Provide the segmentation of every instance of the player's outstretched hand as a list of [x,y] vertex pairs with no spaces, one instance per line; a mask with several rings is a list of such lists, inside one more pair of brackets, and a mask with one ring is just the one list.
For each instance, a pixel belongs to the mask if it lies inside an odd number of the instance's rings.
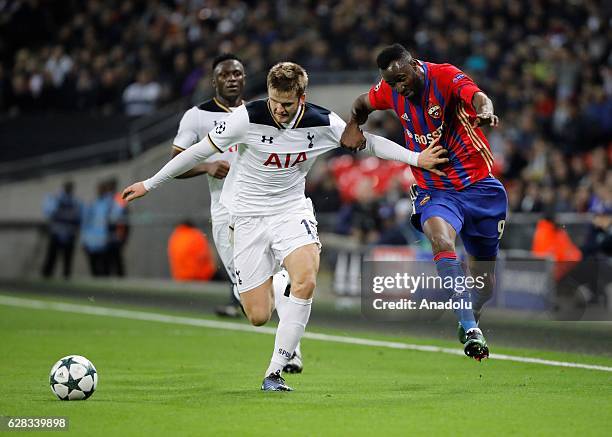
[[479,114],[478,113],[473,125],[474,128],[483,126],[488,125],[492,127],[497,127],[499,123],[499,117],[491,112],[483,112]]
[[210,163],[209,162],[209,167],[207,173],[211,176],[218,179],[224,179],[227,175],[229,171],[230,165],[228,161],[220,160]]
[[144,186],[143,182],[138,182],[131,185],[124,189],[122,193],[122,198],[128,202],[143,196],[148,192]]
[[431,142],[431,143],[428,147],[419,153],[418,160],[418,167],[425,169],[439,176],[446,176],[446,174],[436,168],[437,165],[444,164],[450,160],[443,156],[447,154],[447,150],[438,143],[441,137],[441,135]]
[[357,123],[350,121],[346,126],[341,136],[340,142],[342,147],[346,148],[353,151],[362,150],[366,145],[366,139],[362,132]]

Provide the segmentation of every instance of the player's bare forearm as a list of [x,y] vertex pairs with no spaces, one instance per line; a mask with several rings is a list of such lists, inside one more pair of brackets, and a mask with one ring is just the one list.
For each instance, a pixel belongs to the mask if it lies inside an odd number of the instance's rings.
[[474,123],[474,127],[477,127],[485,125],[489,125],[493,127],[497,126],[499,122],[499,118],[494,114],[494,110],[493,103],[489,97],[481,91],[475,93],[472,99],[472,105],[477,115],[477,117]]
[[353,104],[351,111],[351,118],[349,124],[354,122],[358,126],[363,124],[367,121],[369,114],[375,110],[371,107],[368,94],[364,93],[356,98]]
[[368,94],[362,94],[357,98],[353,104],[351,112],[351,117],[342,134],[340,142],[342,146],[353,151],[360,150],[365,147],[366,140],[359,126],[367,121],[368,116],[373,110],[370,105]]
[[493,104],[491,100],[487,95],[482,92],[476,92],[472,99],[472,104],[476,112],[477,113],[488,112],[493,113]]

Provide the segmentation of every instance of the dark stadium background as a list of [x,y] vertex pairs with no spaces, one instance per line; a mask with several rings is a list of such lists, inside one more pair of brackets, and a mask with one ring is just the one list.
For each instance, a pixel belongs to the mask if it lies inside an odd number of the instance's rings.
[[[90,279],[83,252],[77,246],[73,282],[40,280],[46,243],[42,204],[46,195],[56,192],[66,180],[74,181],[76,195],[85,202],[93,201],[98,182],[116,178],[119,187],[150,175],[169,158],[171,142],[183,111],[210,96],[211,60],[221,52],[233,52],[243,60],[247,71],[247,99],[264,95],[266,70],[277,61],[291,60],[302,64],[310,74],[309,101],[329,107],[346,118],[353,98],[376,82],[375,55],[381,47],[398,41],[422,60],[453,63],[468,73],[493,101],[502,126],[486,132],[496,160],[494,171],[508,190],[510,212],[502,242],[503,257],[509,261],[532,261],[551,282],[545,301],[547,310],[569,309],[571,319],[610,318],[612,294],[609,281],[612,196],[612,90],[610,3],[602,1],[404,1],[145,1],[6,1],[0,2],[0,188],[0,279],[5,286],[27,291],[73,293],[117,299],[148,300],[132,290],[149,290],[155,302],[190,306],[194,299],[206,309],[225,298],[224,282],[209,284],[170,284],[166,250],[167,239],[176,223],[187,217],[209,233],[208,195],[203,180],[177,181],[129,207],[131,233],[126,251],[127,278],[120,280]],[[409,227],[407,189],[413,178],[404,168],[338,151],[319,161],[308,178],[307,191],[317,210],[324,249],[318,294],[330,306],[320,312],[328,320],[359,324],[359,261],[365,256],[380,256],[381,250],[402,258],[406,248],[427,254],[427,243]],[[581,286],[583,277],[574,278],[562,295],[554,283],[556,241],[550,242],[552,259],[537,261],[531,249],[537,224],[543,217],[554,223],[588,259],[598,287]],[[123,92],[140,77],[157,91],[144,114],[134,115]],[[584,343],[579,331],[563,328],[550,346],[586,349],[593,346],[610,353],[596,338]],[[401,131],[392,114],[373,118],[366,129],[401,142]],[[527,318],[542,316],[534,306],[508,294],[496,311],[503,316],[509,308]],[[512,343],[517,327],[502,329],[498,330]],[[535,343],[551,338],[549,331],[536,335]],[[449,336],[448,329],[436,328],[432,335]],[[173,290],[170,297],[157,291]]]
[[[0,432],[9,416],[66,416],[73,433],[92,435],[523,435],[608,435],[612,409],[612,165],[612,2],[599,0],[0,0],[0,352]],[[348,118],[353,99],[379,81],[375,58],[382,47],[399,41],[420,60],[454,64],[472,77],[493,102],[501,123],[497,129],[484,128],[495,159],[494,173],[508,190],[509,208],[498,263],[498,287],[480,322],[492,353],[490,359],[479,363],[465,357],[456,336],[453,313],[373,313],[368,275],[404,267],[417,276],[430,267],[431,247],[410,225],[412,172],[404,166],[338,150],[315,163],[305,187],[315,206],[323,249],[312,314],[302,346],[305,372],[286,376],[294,393],[261,393],[262,366],[269,358],[276,318],[265,328],[251,328],[243,318],[221,319],[212,312],[228,301],[228,284],[221,266],[212,282],[172,281],[168,259],[168,240],[177,223],[188,220],[210,236],[209,194],[203,177],[174,181],[129,206],[129,232],[124,250],[125,276],[91,276],[82,230],[75,244],[72,276],[64,280],[59,261],[51,278],[43,275],[50,227],[44,212],[66,182],[73,182],[75,195],[89,209],[102,189],[117,191],[156,172],[170,158],[172,141],[184,110],[211,97],[211,63],[218,54],[231,51],[243,60],[247,73],[246,99],[264,97],[266,71],[277,61],[291,60],[305,66],[310,78],[307,99]],[[85,402],[59,402],[49,390],[49,369],[60,356],[82,354],[95,363],[101,379],[95,394]],[[373,114],[365,129],[402,143],[402,131],[394,113]]]

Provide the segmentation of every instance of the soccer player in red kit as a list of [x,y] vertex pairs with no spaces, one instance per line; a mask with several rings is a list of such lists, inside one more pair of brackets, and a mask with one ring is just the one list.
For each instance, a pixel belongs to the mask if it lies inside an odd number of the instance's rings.
[[484,125],[497,126],[499,121],[494,111],[492,102],[464,72],[449,64],[437,64],[416,60],[401,44],[395,44],[382,50],[376,59],[383,79],[368,92],[361,95],[354,101],[351,119],[343,132],[341,143],[352,150],[361,148],[365,140],[358,125],[365,123],[371,111],[392,109],[397,113],[403,128],[406,148],[418,152],[434,144],[446,150],[449,161],[437,167],[443,174],[412,167],[418,187],[412,195],[415,201],[412,222],[431,242],[434,260],[439,274],[446,284],[449,277],[457,284],[456,279],[466,277],[455,251],[455,240],[459,233],[469,258],[469,265],[471,276],[484,278],[485,286],[479,290],[477,286],[470,292],[460,293],[453,289],[444,290],[448,296],[460,309],[455,310],[459,323],[459,337],[464,346],[465,354],[479,361],[489,355],[488,345],[477,324],[483,304],[492,296],[494,283],[494,266],[506,218],[507,198],[503,185],[491,175],[493,160],[488,141],[479,127]]

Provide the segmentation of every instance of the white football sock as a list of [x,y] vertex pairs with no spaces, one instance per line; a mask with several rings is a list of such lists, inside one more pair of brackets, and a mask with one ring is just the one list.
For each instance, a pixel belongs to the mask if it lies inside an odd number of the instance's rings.
[[283,308],[276,334],[274,349],[270,365],[266,371],[265,376],[278,372],[280,373],[293,354],[301,339],[310,316],[311,310],[312,299],[301,299],[291,295],[283,305]]
[[[289,273],[284,269],[275,274],[273,277],[273,286],[274,292],[275,308],[280,319],[282,313],[285,307],[285,304],[289,301],[289,297],[285,295],[285,291],[289,282]],[[295,349],[296,353],[301,356],[300,342]]]

